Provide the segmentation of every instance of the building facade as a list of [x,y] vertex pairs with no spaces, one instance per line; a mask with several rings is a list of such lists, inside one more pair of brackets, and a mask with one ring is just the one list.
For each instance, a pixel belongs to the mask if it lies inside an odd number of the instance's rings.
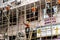
[[[11,4],[11,2],[9,3],[9,6],[11,6],[9,11],[8,11],[4,8],[4,10],[2,8],[3,12],[2,11],[0,11],[1,13],[0,14],[1,14],[1,22],[0,21],[1,33],[3,33],[3,34],[8,35],[7,39],[9,40],[9,38],[11,38],[11,37],[13,38],[16,37],[17,34],[20,32],[23,32],[25,34],[25,28],[26,26],[23,24],[24,21],[26,23],[26,21],[29,21],[30,22],[30,27],[33,28],[33,30],[37,30],[36,34],[37,33],[37,38],[41,38],[41,40],[43,40],[43,39],[51,39],[51,36],[52,36],[52,39],[55,39],[55,36],[57,38],[57,35],[59,35],[60,34],[60,32],[59,32],[60,30],[59,29],[60,27],[59,26],[60,26],[60,7],[59,6],[60,6],[60,4],[58,3],[58,0],[53,0],[51,1],[51,0],[27,0],[28,1],[24,0],[24,1],[21,1],[21,4],[17,5],[14,4],[14,0],[13,3]],[[4,5],[3,7],[7,6],[8,4]],[[12,39],[10,39],[10,40],[12,40]],[[5,3],[2,3],[5,4]],[[39,33],[38,30],[39,30]],[[30,1],[32,1],[30,2]],[[12,6],[12,5],[14,5]],[[36,9],[34,10],[34,9]],[[42,31],[40,32],[40,31]],[[8,3],[8,2],[7,2]],[[33,8],[33,9],[32,9]],[[54,32],[54,33],[53,32]]]

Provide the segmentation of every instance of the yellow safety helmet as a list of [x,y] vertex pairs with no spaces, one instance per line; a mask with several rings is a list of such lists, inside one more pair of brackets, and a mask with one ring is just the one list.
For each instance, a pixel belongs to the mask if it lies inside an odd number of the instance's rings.
[[30,21],[26,21],[27,25],[29,22]]

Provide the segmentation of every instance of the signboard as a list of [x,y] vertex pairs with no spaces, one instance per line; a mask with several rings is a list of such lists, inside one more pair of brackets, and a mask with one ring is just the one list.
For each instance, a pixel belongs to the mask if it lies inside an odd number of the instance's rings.
[[51,36],[51,32],[52,30],[52,35],[60,35],[60,25],[54,25],[53,27],[52,25],[52,29],[51,31],[51,26],[48,26],[40,28],[37,29],[37,37],[42,37],[47,36]]
[[45,25],[56,24],[56,18],[54,17],[50,18],[45,18],[45,19],[44,22],[45,20]]

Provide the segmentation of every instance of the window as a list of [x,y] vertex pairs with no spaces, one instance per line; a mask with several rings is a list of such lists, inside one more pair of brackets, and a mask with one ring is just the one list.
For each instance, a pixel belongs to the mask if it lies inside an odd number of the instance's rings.
[[[29,8],[28,5],[26,6],[26,19],[27,21],[35,21],[35,20],[38,20],[38,8],[36,8],[35,12],[32,12],[32,9],[31,8],[35,6],[31,6],[35,4],[33,3],[31,5],[29,5]],[[30,9],[29,9],[30,8]]]
[[41,8],[44,9],[45,7],[45,0],[41,0]]
[[10,25],[16,25],[17,20],[16,15],[16,10],[14,8],[12,11],[11,9],[10,18]]
[[3,10],[0,10],[0,27],[6,27],[7,25],[7,21],[8,23],[6,16],[3,14],[6,14],[1,11]]
[[9,36],[9,40],[15,40],[16,38],[16,36]]
[[25,9],[24,11],[25,7],[25,6],[22,6],[18,8],[18,16],[19,14],[18,19],[20,21],[17,21],[21,24],[22,22],[23,24],[24,18]]
[[7,0],[3,0],[3,3],[9,1]]

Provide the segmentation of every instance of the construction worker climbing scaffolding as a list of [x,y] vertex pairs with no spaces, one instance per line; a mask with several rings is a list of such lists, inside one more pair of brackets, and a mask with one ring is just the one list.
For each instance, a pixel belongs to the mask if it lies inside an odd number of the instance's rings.
[[30,37],[29,36],[30,29],[30,25],[28,21],[26,22],[28,23],[24,23],[23,21],[23,23],[26,27],[25,28],[26,38]]

